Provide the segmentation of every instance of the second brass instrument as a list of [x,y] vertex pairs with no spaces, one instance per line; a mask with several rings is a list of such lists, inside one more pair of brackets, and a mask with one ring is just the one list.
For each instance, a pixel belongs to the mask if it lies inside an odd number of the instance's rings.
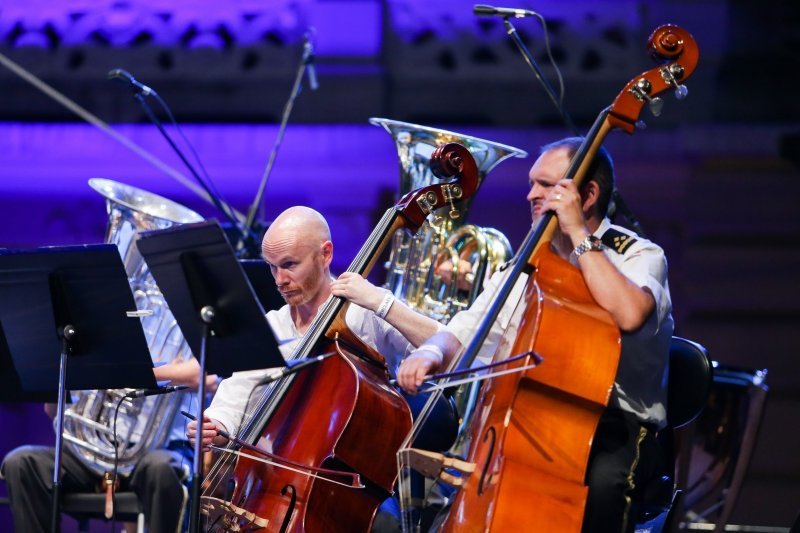
[[[415,310],[445,324],[457,312],[468,307],[479,293],[484,280],[511,256],[511,247],[505,236],[497,230],[464,223],[470,202],[453,200],[450,205],[433,212],[429,224],[412,237],[402,232],[395,234],[389,259],[386,287]],[[394,138],[400,163],[401,184],[399,192],[401,196],[411,190],[434,183],[437,178],[431,172],[428,163],[433,152],[439,145],[452,142],[462,144],[470,151],[479,169],[479,187],[488,173],[498,164],[508,158],[528,156],[525,151],[506,145],[450,131],[381,118],[371,118],[370,123],[383,127]],[[454,270],[449,282],[436,275],[436,268],[445,262],[450,262]]]

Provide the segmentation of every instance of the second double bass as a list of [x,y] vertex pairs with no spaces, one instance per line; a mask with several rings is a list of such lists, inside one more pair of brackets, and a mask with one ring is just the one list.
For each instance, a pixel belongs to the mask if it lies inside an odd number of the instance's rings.
[[[639,276],[632,281],[630,266],[621,263],[636,258],[623,253],[627,248],[639,254],[645,245],[634,247],[635,237],[612,228],[606,220],[602,194],[610,194],[610,185],[600,186],[594,163],[604,137],[615,127],[631,132],[644,104],[669,87],[685,90],[680,83],[693,72],[699,55],[693,38],[676,26],[662,26],[653,33],[648,44],[651,54],[665,64],[631,80],[608,109],[604,110],[583,142],[577,146],[548,146],[530,172],[532,187],[530,194],[535,224],[493,296],[481,303],[482,319],[467,342],[464,352],[452,360],[459,371],[469,367],[485,344],[497,346],[494,361],[502,361],[511,355],[528,353],[544,358],[540,367],[487,380],[475,414],[465,468],[456,483],[460,486],[441,526],[441,531],[581,531],[587,500],[586,477],[590,451],[601,413],[631,415],[640,437],[626,433],[619,439],[633,445],[625,476],[631,474],[640,441],[665,412],[657,394],[663,384],[671,324],[665,266],[652,274],[657,286]],[[624,391],[617,370],[621,344],[620,329],[634,333],[644,327],[650,316],[659,320],[647,325],[655,360],[652,373],[637,368],[639,383],[627,373]],[[419,353],[417,370],[422,371],[436,359],[435,351]],[[616,518],[624,522],[623,478],[615,489],[621,506]],[[602,252],[598,236],[620,256],[617,263]],[[654,393],[638,406],[638,391],[647,391],[654,382]],[[440,346],[449,356],[453,348],[443,335]],[[581,271],[565,260],[572,249]],[[615,412],[604,410],[614,389]],[[608,523],[592,531],[622,531]],[[652,256],[654,265],[663,260],[660,249]],[[411,376],[398,376],[405,386]],[[510,310],[514,301],[520,302],[515,312]],[[502,313],[503,325],[496,325]],[[527,284],[520,278],[528,273]]]

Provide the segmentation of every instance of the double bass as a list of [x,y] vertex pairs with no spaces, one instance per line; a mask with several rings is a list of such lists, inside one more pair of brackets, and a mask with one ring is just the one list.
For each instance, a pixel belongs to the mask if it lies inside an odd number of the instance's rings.
[[[368,531],[379,504],[391,495],[397,472],[394,457],[412,424],[412,415],[404,398],[391,386],[385,360],[350,331],[345,324],[346,301],[332,296],[320,308],[316,317],[290,359],[305,360],[320,356],[321,361],[283,380],[265,392],[249,421],[224,454],[235,459],[232,470],[215,466],[207,477],[200,508],[206,519],[205,531],[323,532]],[[431,157],[431,167],[438,177],[456,176],[454,180],[413,190],[386,212],[348,270],[366,276],[397,229],[417,230],[432,211],[473,195],[478,183],[478,169],[469,151],[459,144],[440,145]]]
[[[551,251],[550,242],[558,223],[553,213],[548,213],[527,235],[469,344],[448,368],[458,374],[469,368],[486,340],[490,330],[523,272],[529,275],[524,294],[495,353],[495,363],[508,359],[509,365],[526,369],[485,380],[468,436],[470,444],[462,465],[427,453],[427,465],[406,442],[399,456],[401,470],[410,463],[424,464],[428,471],[440,470],[443,477],[459,487],[446,514],[437,525],[439,532],[490,531],[541,531],[580,532],[588,490],[585,481],[592,440],[601,415],[610,398],[620,354],[620,332],[608,313],[595,303],[579,270]],[[699,58],[696,43],[690,34],[678,26],[666,25],[657,28],[648,40],[648,51],[663,65],[638,75],[625,86],[612,105],[602,111],[572,160],[565,176],[580,186],[605,136],[616,128],[631,134],[645,103],[654,101],[659,93],[673,87],[680,98],[687,93],[682,83],[693,72]],[[406,498],[401,494],[404,531],[414,530],[405,513]],[[424,419],[424,412],[416,421],[412,437]],[[527,359],[514,355],[528,353]]]

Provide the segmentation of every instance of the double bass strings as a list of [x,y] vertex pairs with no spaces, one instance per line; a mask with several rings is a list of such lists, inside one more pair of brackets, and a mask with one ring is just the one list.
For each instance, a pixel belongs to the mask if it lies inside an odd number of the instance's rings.
[[222,453],[233,454],[238,457],[243,457],[266,464],[291,471],[311,478],[318,479],[348,488],[359,489],[365,488],[364,484],[360,482],[360,478],[356,475],[357,485],[349,484],[345,483],[326,477],[324,473],[309,471],[283,464],[273,460],[246,453],[242,451],[213,446],[211,448]]
[[[218,491],[228,474],[235,466],[237,454],[235,440],[249,441],[259,414],[263,411],[276,394],[276,390],[287,385],[287,379],[281,379],[268,384],[259,394],[258,399],[250,408],[251,401],[249,397],[242,415],[241,422],[233,440],[228,443],[225,448],[217,448],[221,451],[225,451],[214,463],[207,476],[208,482],[204,491],[204,495]],[[327,328],[331,318],[339,309],[342,302],[340,298],[330,296],[321,306],[315,319],[289,357],[290,361],[301,359],[313,348],[309,339],[321,339],[323,328]],[[353,265],[363,264],[364,258],[360,255],[354,260]],[[258,387],[257,383],[250,392],[250,396]],[[352,266],[348,271],[354,271]]]

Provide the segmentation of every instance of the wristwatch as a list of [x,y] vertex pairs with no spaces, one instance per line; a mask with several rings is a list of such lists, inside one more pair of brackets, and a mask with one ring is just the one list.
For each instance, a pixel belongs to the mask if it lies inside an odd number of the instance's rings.
[[602,251],[603,247],[602,241],[597,237],[593,235],[589,235],[575,247],[574,252],[575,256],[579,257],[583,254],[590,251]]

